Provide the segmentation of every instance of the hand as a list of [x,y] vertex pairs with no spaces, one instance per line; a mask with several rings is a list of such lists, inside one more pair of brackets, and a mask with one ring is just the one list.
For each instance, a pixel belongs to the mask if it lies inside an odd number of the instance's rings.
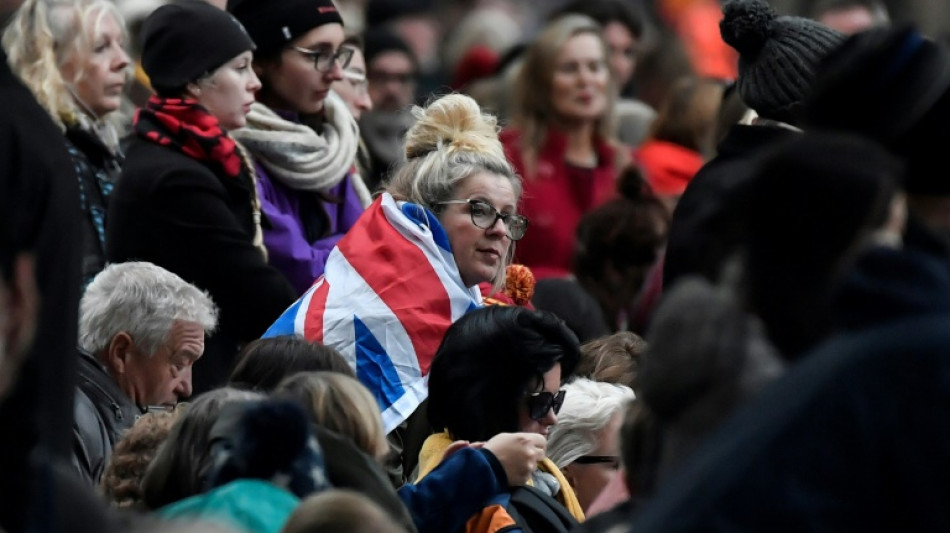
[[536,470],[538,462],[545,456],[546,446],[546,440],[542,435],[534,433],[502,433],[484,443],[484,448],[492,453],[502,465],[506,474],[509,486],[516,486],[523,485],[529,480],[532,473]]

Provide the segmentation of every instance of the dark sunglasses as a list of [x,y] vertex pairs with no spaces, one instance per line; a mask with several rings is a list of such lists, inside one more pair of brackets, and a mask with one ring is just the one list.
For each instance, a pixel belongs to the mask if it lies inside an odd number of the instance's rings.
[[566,394],[566,390],[559,390],[556,394],[551,392],[546,391],[528,394],[525,400],[528,410],[529,417],[533,420],[538,421],[542,420],[551,409],[556,415],[563,404]]
[[574,463],[581,464],[608,464],[610,469],[618,469],[621,464],[618,456],[584,455],[574,460]]

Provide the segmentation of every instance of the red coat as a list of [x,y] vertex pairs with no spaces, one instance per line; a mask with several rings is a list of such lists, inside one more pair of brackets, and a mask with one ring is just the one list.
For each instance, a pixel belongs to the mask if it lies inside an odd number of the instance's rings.
[[[598,166],[589,170],[571,170],[564,158],[567,147],[567,138],[559,132],[551,130],[539,153],[535,174],[529,175],[521,155],[520,132],[511,129],[501,132],[501,138],[507,156],[523,179],[524,187],[520,211],[531,220],[525,237],[517,243],[515,262],[528,266],[537,279],[571,274],[577,224],[584,214],[617,195],[616,186],[615,149],[605,141],[597,140]],[[581,176],[585,172],[589,172],[589,177]]]

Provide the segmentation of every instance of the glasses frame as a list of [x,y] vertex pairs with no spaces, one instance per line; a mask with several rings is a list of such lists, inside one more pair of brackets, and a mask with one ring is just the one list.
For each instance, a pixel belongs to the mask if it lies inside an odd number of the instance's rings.
[[528,415],[532,420],[539,421],[545,418],[549,411],[553,410],[554,414],[558,414],[566,396],[566,390],[560,389],[555,393],[544,391],[526,394],[525,403],[528,409]]
[[[331,72],[334,63],[340,64],[341,69],[346,69],[349,65],[355,52],[352,47],[343,46],[332,52],[326,49],[317,50],[313,50],[296,46],[290,46],[289,48],[309,58],[313,63],[316,70],[323,73]],[[325,63],[321,68],[321,59]]]
[[620,456],[593,455],[584,455],[572,461],[577,464],[591,465],[592,464],[611,464],[613,469],[619,468],[620,462]]
[[[518,241],[522,239],[526,233],[529,225],[529,219],[523,215],[515,213],[504,214],[499,211],[489,203],[483,200],[471,199],[463,200],[449,200],[435,203],[434,205],[439,205],[466,204],[470,206],[481,205],[486,207],[495,215],[491,223],[484,227],[477,222],[474,210],[470,209],[469,212],[473,225],[481,229],[486,230],[492,228],[500,218],[506,230],[506,235],[513,241]],[[524,223],[524,230],[517,238],[513,234],[508,220],[522,220]]]

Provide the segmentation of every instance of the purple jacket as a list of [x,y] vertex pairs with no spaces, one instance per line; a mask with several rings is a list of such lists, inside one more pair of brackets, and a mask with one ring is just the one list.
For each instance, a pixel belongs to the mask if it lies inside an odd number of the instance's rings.
[[[304,195],[312,195],[316,193],[294,190],[271,178],[266,169],[257,163],[258,187],[263,214],[267,221],[262,224],[264,241],[271,264],[283,273],[301,296],[323,272],[327,258],[338,241],[355,223],[364,210],[351,182],[349,174],[336,186],[326,191],[327,195],[341,199],[340,204],[324,201],[319,201],[326,213],[330,224],[328,236],[312,241],[308,240],[301,214],[301,200]],[[317,204],[305,203],[305,209]]]

